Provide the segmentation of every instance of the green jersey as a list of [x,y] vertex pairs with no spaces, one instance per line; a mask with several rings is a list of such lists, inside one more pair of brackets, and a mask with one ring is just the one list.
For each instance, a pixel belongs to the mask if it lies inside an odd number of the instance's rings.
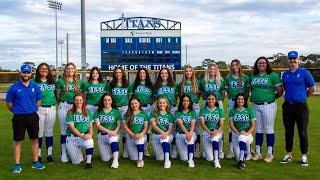
[[237,94],[241,93],[245,93],[247,88],[250,86],[249,77],[250,76],[246,76],[248,75],[243,74],[241,79],[242,79],[241,85],[240,82],[240,78],[238,77],[233,76],[235,75],[228,74],[225,79],[225,87],[227,91],[229,100],[230,99],[235,100]]
[[88,82],[85,85],[84,91],[85,91],[87,95],[86,98],[86,103],[88,104],[97,106],[103,94],[107,92],[108,87],[107,83],[103,82],[92,83]]
[[42,81],[41,79],[41,81],[37,83],[37,84],[41,91],[42,101],[41,99],[41,104],[42,106],[51,105],[55,105],[56,103],[55,88],[55,84],[48,84],[47,81]]
[[[90,125],[93,121],[92,115],[90,111],[88,109],[87,112],[87,116],[82,116],[84,115],[80,112],[73,113],[69,113],[67,116],[67,124],[71,124],[73,123],[75,128],[81,133],[88,133],[89,129],[90,129]],[[67,131],[67,135],[69,135],[73,134],[70,128],[68,126]]]
[[222,78],[220,84],[217,83],[216,80],[208,80],[208,82],[207,83],[204,79],[201,83],[201,89],[203,93],[202,96],[203,99],[205,100],[208,94],[213,93],[216,95],[218,100],[222,100],[223,94],[222,96],[222,91],[224,91],[225,85],[225,83],[223,79]]
[[[141,133],[144,128],[145,121],[146,122],[148,122],[148,117],[147,113],[146,113],[142,111],[136,114],[134,114],[133,119],[131,123],[131,131],[135,134]],[[126,121],[125,119],[124,122]]]
[[128,93],[128,89],[127,87],[123,87],[122,84],[116,84],[114,88],[111,89],[111,93],[115,101],[117,106],[119,107],[123,106],[127,106],[128,104],[129,98]]
[[[60,90],[60,100],[62,101],[66,101],[70,103],[72,103],[74,101],[74,97],[76,93],[76,86],[74,81],[68,81],[68,85],[67,89],[65,86],[66,86],[64,77],[60,77],[56,83],[56,89],[59,90]],[[84,84],[83,83],[80,79],[78,82],[78,90],[80,93],[83,89]]]
[[202,109],[201,108],[199,118],[203,118],[204,120],[204,122],[207,128],[211,131],[216,130],[214,129],[219,129],[220,125],[220,121],[223,121],[225,119],[224,116],[223,110],[217,107],[213,109],[212,110],[207,107],[206,107]]
[[[177,111],[175,114],[175,120],[181,119],[185,128],[188,130],[186,131],[190,131],[191,126],[192,122],[192,121],[196,121],[196,115],[194,111],[189,111],[185,113],[183,112]],[[181,128],[177,125],[176,128],[176,132],[180,133],[184,133]]]
[[146,86],[145,83],[140,82],[136,89],[132,89],[134,88],[134,83],[130,83],[128,90],[130,95],[134,94],[133,95],[139,100],[139,102],[143,105],[153,104],[153,100],[154,94],[153,89]]
[[98,112],[98,110],[95,112],[94,117],[95,120],[99,120],[102,126],[107,129],[112,131],[116,129],[118,122],[122,121],[121,120],[121,116],[119,110],[111,108],[112,109],[108,112],[107,113],[104,109],[100,112]]
[[171,87],[167,84],[162,83],[160,86],[160,88],[156,90],[156,93],[157,97],[166,97],[168,100],[171,106],[176,106],[177,102],[177,98],[178,92],[176,83],[173,87]]
[[[174,118],[172,114],[168,112],[164,113],[166,114],[159,113],[159,114],[157,118],[157,120],[155,118],[155,113],[153,112],[150,116],[151,121],[155,121],[156,120],[156,123],[158,128],[165,132],[168,130],[170,125],[173,125],[174,122]],[[152,131],[156,134],[158,134],[158,132],[154,131]]]
[[238,109],[240,108],[235,108],[231,110],[229,114],[230,121],[233,121],[234,126],[237,130],[241,132],[241,131],[245,131],[246,132],[250,129],[252,122],[256,120],[255,116],[252,110],[253,109],[248,108]]
[[[183,83],[180,83],[178,88],[179,90],[179,94],[185,94],[189,96],[190,96],[192,103],[198,103],[199,101],[199,95],[198,91],[196,94],[193,90],[192,83],[191,81],[185,81],[183,85],[181,84]],[[200,84],[198,80],[196,83],[196,85],[199,92],[199,90]],[[180,87],[183,86],[182,88]]]
[[251,101],[254,102],[270,102],[275,101],[276,95],[275,96],[276,88],[282,84],[278,74],[274,72],[273,72],[269,74],[263,74],[253,75],[251,78]]

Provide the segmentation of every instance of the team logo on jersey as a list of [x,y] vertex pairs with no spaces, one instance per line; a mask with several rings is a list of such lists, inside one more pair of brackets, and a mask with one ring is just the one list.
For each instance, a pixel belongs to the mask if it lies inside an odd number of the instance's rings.
[[241,122],[249,121],[249,115],[247,114],[235,114],[234,119],[234,121],[243,121]]
[[174,93],[174,89],[171,87],[160,87],[158,91],[158,94],[162,94],[169,93],[173,94]]
[[185,123],[190,123],[192,118],[190,117],[192,116],[181,116],[181,118],[184,124]]
[[268,83],[268,78],[254,78],[251,83],[253,85],[259,85],[263,84],[264,85]]
[[74,84],[69,84],[68,87],[68,91],[75,91],[75,89],[76,89]]
[[81,122],[89,122],[89,117],[88,116],[84,117],[83,115],[74,115],[74,122],[78,123]]
[[114,123],[115,121],[114,117],[113,116],[105,115],[99,115],[99,120],[103,123]]
[[205,86],[205,90],[208,91],[218,91],[220,88],[220,86],[216,84],[208,84]]
[[169,125],[169,122],[167,118],[165,118],[159,117],[158,120],[158,124],[165,126]]
[[127,89],[125,88],[113,88],[112,91],[112,95],[127,95]]
[[220,120],[220,116],[216,114],[206,114],[204,118],[205,121],[211,121],[218,122]]
[[104,93],[104,88],[102,87],[89,87],[88,89],[89,93]]
[[188,93],[193,91],[193,90],[192,86],[184,86],[183,89],[184,93]]
[[144,86],[138,86],[136,90],[136,92],[138,92],[149,93],[147,94],[151,93],[151,89]]
[[41,91],[54,91],[55,89],[55,85],[53,84],[39,84],[38,87],[39,87]]
[[133,123],[136,124],[144,124],[144,118],[138,117],[134,117]]
[[236,88],[243,88],[244,87],[242,82],[241,86],[240,83],[236,81],[231,81],[229,85],[230,85],[230,87],[235,89]]

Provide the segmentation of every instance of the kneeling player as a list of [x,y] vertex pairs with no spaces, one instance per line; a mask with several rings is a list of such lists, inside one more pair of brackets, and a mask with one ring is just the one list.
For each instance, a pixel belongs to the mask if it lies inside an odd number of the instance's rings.
[[218,107],[219,106],[216,95],[214,94],[209,94],[206,99],[206,106],[202,109],[201,109],[199,118],[200,122],[201,127],[202,125],[203,131],[203,144],[204,150],[206,154],[206,159],[209,161],[213,161],[215,168],[221,168],[221,166],[219,160],[219,142],[221,141],[222,137],[223,130],[224,124],[224,119],[223,110]]
[[104,94],[101,99],[99,105],[98,109],[94,115],[95,121],[96,126],[98,130],[98,146],[101,156],[101,160],[105,162],[110,160],[111,156],[111,151],[112,153],[113,160],[111,168],[118,168],[119,164],[118,160],[119,158],[119,132],[121,125],[121,116],[119,111],[116,106],[115,102],[110,94]]
[[142,111],[140,102],[133,96],[132,96],[129,101],[129,106],[128,111],[126,114],[126,118],[124,123],[124,127],[126,134],[126,146],[128,150],[129,154],[131,160],[136,160],[137,162],[137,167],[144,167],[143,154],[144,156],[144,145],[146,141],[146,135],[148,128],[148,115],[144,112]]
[[229,116],[230,124],[230,128],[232,131],[233,135],[233,145],[236,151],[235,154],[238,161],[238,168],[240,169],[244,169],[245,165],[245,161],[247,153],[247,146],[248,146],[253,142],[253,138],[252,133],[254,131],[256,124],[255,119],[256,121],[256,119],[253,112],[247,105],[247,100],[245,94],[241,93],[239,93],[236,97],[236,102],[234,107],[230,112]]
[[196,116],[195,113],[192,108],[192,104],[189,96],[185,94],[181,96],[179,104],[178,110],[175,115],[176,122],[177,126],[176,132],[176,140],[178,152],[180,155],[180,160],[186,161],[187,159],[190,168],[194,168],[195,166],[193,159],[194,153],[194,144],[196,140],[196,135],[194,131],[195,127],[196,120]]
[[73,164],[78,164],[83,161],[83,157],[81,149],[83,146],[86,150],[86,164],[85,169],[92,168],[91,162],[93,151],[94,143],[92,138],[93,130],[93,126],[92,124],[93,120],[91,112],[86,109],[85,100],[84,95],[80,94],[76,94],[72,108],[69,111],[67,115],[67,122],[68,126],[67,131],[67,142],[66,147],[71,158]]
[[150,121],[153,129],[152,142],[153,147],[156,158],[156,160],[163,160],[164,158],[164,168],[170,168],[171,166],[170,155],[170,145],[173,139],[173,135],[172,134],[174,117],[173,116],[169,111],[169,103],[167,99],[163,97],[160,97],[156,103],[156,105],[155,112],[152,113],[150,117],[151,117]]

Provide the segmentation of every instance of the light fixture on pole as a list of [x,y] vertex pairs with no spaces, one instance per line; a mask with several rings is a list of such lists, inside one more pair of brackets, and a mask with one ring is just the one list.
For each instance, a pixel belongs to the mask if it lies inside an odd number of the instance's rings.
[[55,11],[55,20],[56,36],[56,71],[58,68],[58,50],[57,35],[57,12],[58,10],[62,10],[62,3],[57,1],[51,0],[46,1],[48,2],[48,6],[50,9],[54,9]]

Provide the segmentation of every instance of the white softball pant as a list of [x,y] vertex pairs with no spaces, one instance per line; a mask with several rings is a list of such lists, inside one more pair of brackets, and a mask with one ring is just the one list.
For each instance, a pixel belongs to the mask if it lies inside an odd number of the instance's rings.
[[146,135],[137,140],[131,137],[130,135],[126,134],[126,141],[125,145],[128,151],[130,158],[130,160],[133,160],[137,161],[138,159],[138,154],[137,145],[144,144],[145,144],[147,139]]
[[173,139],[173,135],[171,133],[167,138],[163,139],[161,138],[160,134],[152,134],[152,144],[154,152],[156,159],[157,160],[162,160],[160,161],[164,160],[164,154],[163,150],[162,145],[163,142],[167,142],[167,143],[171,144],[171,143]]
[[220,133],[217,135],[213,137],[212,137],[205,131],[204,130],[202,134],[203,140],[203,147],[206,154],[205,158],[206,158],[207,161],[213,161],[214,157],[213,155],[213,151],[212,142],[214,141],[218,142],[222,140],[222,135],[223,137],[222,133]]
[[71,109],[73,105],[71,104],[69,104],[65,102],[60,102],[58,111],[58,115],[60,124],[61,135],[66,135],[66,131],[68,126],[67,125],[66,119],[67,115],[67,112]]
[[196,133],[193,133],[192,137],[190,141],[187,141],[186,136],[185,134],[176,133],[176,144],[178,152],[178,153],[180,156],[180,160],[187,161],[188,159],[188,145],[190,144],[194,144],[196,140],[197,136],[196,137]]
[[119,142],[119,135],[116,136],[102,135],[100,132],[97,137],[98,139],[97,144],[98,142],[98,148],[101,156],[101,160],[104,162],[109,161],[111,159],[112,155],[111,147],[111,143],[115,142]]
[[42,107],[40,106],[37,112],[39,117],[39,132],[38,134],[39,138],[40,138],[44,137],[42,136],[49,137],[53,136],[53,131],[56,118],[56,106],[46,107]]
[[78,137],[71,135],[69,136],[67,136],[66,146],[72,162],[72,164],[78,164],[84,160],[82,152],[82,148],[88,149],[94,147],[94,142],[92,138],[88,140],[84,140],[79,137]]
[[[235,155],[237,160],[239,160],[240,151],[239,142],[241,142],[239,141],[246,142],[248,148],[249,147],[251,146],[249,145],[253,142],[253,138],[252,134],[248,135],[249,136],[242,135],[238,135],[232,132],[232,141]],[[250,149],[247,150],[250,151]]]
[[277,109],[277,104],[278,103],[274,102],[269,104],[258,105],[253,103],[252,108],[253,112],[255,113],[256,119],[256,132],[259,133],[273,134],[274,132],[274,123],[276,115]]

